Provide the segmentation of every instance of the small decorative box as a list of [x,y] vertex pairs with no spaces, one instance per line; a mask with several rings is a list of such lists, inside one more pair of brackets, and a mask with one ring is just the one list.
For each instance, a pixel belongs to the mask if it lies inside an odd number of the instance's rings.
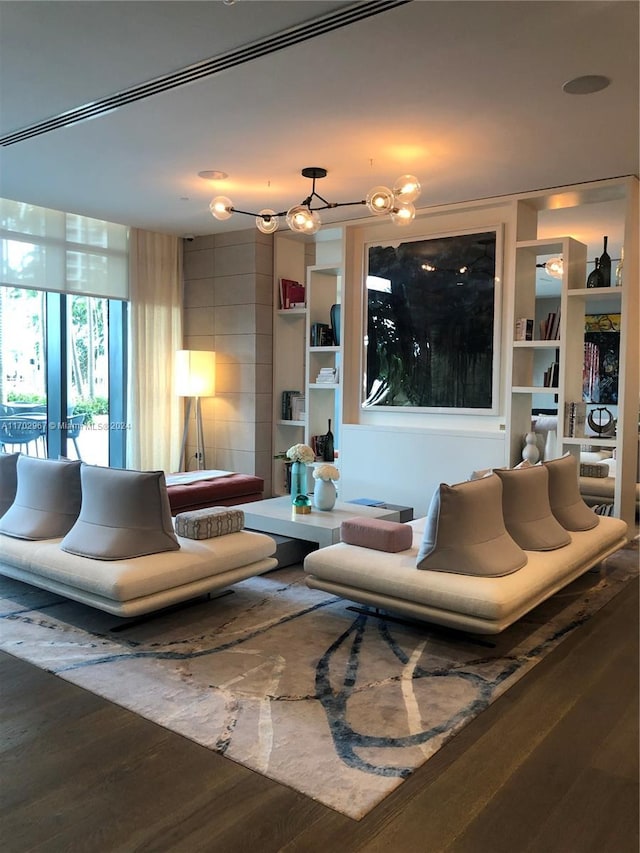
[[212,538],[240,531],[244,526],[244,512],[240,510],[230,509],[223,507],[211,507],[178,514],[175,519],[175,531],[180,536],[196,540]]

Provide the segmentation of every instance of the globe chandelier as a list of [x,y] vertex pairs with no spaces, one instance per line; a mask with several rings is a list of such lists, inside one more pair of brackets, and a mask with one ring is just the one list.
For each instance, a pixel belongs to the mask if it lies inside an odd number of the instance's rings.
[[548,275],[559,280],[563,278],[563,257],[553,257],[543,263],[536,264],[536,268],[543,268]]
[[319,211],[347,206],[366,205],[373,215],[388,215],[393,223],[400,226],[409,224],[415,218],[415,208],[413,204],[420,194],[421,187],[416,177],[404,174],[395,181],[392,188],[384,186],[376,186],[369,190],[365,199],[347,202],[329,202],[316,191],[316,181],[327,176],[327,170],[321,167],[306,167],[301,170],[302,177],[312,180],[311,192],[305,199],[287,210],[279,212],[266,208],[255,213],[237,208],[227,196],[217,196],[211,201],[209,208],[212,215],[220,221],[227,220],[235,213],[254,217],[258,230],[266,234],[271,234],[278,230],[281,218],[285,217],[286,225],[294,232],[311,235],[316,233],[323,226]]

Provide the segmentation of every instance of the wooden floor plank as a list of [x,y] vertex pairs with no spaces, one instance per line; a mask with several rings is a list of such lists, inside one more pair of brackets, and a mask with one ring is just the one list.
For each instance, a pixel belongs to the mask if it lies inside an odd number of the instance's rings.
[[[618,790],[622,802],[632,806],[628,811],[627,831],[632,830],[633,803],[629,803],[637,776],[638,729],[636,676],[637,672],[637,655],[615,646],[615,654],[607,655],[607,666],[597,668],[597,678],[584,684],[577,700],[553,726],[538,747],[517,770],[468,829],[450,848],[457,853],[472,853],[479,845],[489,845],[493,853],[510,853],[515,849],[522,851],[548,850],[549,839],[560,839],[559,831],[548,829],[557,822],[573,824],[581,823],[584,805],[580,798],[569,798],[568,793],[576,785],[597,792],[608,777],[612,783],[602,797],[598,797],[590,815],[596,824],[610,810],[609,791]],[[625,744],[626,759],[614,775],[595,768],[596,763],[611,764],[610,749],[619,754],[621,743]],[[504,813],[510,813],[509,832],[504,832]],[[522,791],[529,793],[522,798]]]

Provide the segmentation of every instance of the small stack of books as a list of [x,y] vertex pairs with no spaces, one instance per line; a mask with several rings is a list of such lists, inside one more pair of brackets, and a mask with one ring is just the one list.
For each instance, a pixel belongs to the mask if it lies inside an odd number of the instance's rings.
[[333,367],[322,367],[316,377],[316,383],[336,384],[337,380],[337,368]]

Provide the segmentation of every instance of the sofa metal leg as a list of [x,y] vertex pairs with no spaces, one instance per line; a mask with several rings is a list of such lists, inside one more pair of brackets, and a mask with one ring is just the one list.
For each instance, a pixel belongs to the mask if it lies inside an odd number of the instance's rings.
[[120,624],[109,628],[110,632],[115,633],[123,632],[160,617],[207,601],[211,601],[234,593],[233,589],[227,589],[216,593],[208,592],[196,597],[192,599],[186,600],[156,611],[136,617],[128,619]]
[[372,609],[363,607],[348,605],[346,609],[359,614],[369,616],[409,627],[417,628],[430,633],[436,632],[442,634],[449,635],[473,644],[489,648],[495,648],[497,644],[483,637],[471,634],[461,629],[457,629],[405,617],[392,616],[388,612],[383,611],[376,607]]

